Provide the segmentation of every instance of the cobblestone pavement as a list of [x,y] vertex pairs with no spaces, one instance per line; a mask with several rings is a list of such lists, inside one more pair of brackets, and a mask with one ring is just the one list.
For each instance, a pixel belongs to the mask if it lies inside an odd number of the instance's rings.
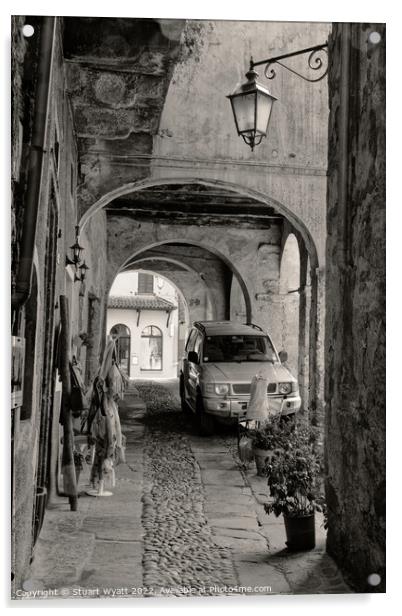
[[237,579],[231,556],[230,550],[216,544],[204,512],[205,496],[202,484],[200,470],[188,440],[179,433],[151,429],[146,433],[148,445],[145,450],[145,466],[143,524],[145,530],[143,563],[144,567],[144,585],[153,589],[153,595],[162,596],[169,588],[169,595],[188,595],[190,588],[193,595],[208,595],[221,594],[214,587],[231,586]]
[[263,504],[267,498],[266,480],[256,475],[255,468],[242,468],[236,456],[236,435],[227,431],[208,438],[198,436],[191,416],[180,412],[176,383],[168,385],[138,384],[139,391],[149,407],[146,415],[140,399],[131,390],[121,406],[123,430],[127,438],[127,463],[116,468],[116,486],[111,497],[95,498],[85,495],[85,475],[81,485],[82,491],[78,512],[70,512],[66,500],[58,498],[49,507],[37,546],[30,576],[19,591],[18,598],[77,597],[140,597],[261,594],[351,593],[333,561],[325,552],[325,533],[317,519],[317,547],[309,552],[290,554],[285,548],[285,535],[282,520],[265,514]]

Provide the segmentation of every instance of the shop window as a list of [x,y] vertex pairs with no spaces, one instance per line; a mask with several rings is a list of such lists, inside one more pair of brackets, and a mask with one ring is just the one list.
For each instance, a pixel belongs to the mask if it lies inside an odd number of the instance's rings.
[[145,327],[141,334],[141,370],[162,370],[162,343],[163,339],[161,330],[157,327],[153,325]]

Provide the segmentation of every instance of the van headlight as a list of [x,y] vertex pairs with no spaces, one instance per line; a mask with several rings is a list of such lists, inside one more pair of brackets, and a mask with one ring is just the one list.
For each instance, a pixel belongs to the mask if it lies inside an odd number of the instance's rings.
[[224,395],[229,393],[229,385],[224,383],[223,384],[215,383],[207,383],[205,386],[205,392],[208,394]]
[[283,395],[286,395],[291,393],[292,391],[292,383],[290,382],[282,382],[278,384],[278,392]]

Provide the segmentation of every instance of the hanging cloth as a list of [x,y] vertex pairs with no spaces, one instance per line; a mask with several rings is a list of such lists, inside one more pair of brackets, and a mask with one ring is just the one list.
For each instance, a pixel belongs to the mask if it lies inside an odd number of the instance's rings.
[[260,372],[253,377],[251,382],[250,397],[249,403],[247,409],[246,416],[247,420],[258,420],[260,421],[268,419],[269,414],[267,390],[268,384],[268,379]]

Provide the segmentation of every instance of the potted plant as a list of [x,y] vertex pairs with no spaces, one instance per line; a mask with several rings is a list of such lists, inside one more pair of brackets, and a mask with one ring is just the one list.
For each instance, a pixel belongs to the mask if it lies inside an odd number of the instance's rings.
[[283,451],[287,446],[290,435],[294,429],[295,425],[293,420],[284,419],[279,416],[275,416],[260,424],[260,426],[252,431],[251,434],[254,456],[258,475],[262,476],[266,475],[267,467],[267,463],[271,458],[275,450]]
[[283,513],[287,538],[287,548],[292,551],[313,549],[315,545],[315,511],[323,511],[323,499],[319,487],[319,475],[320,467],[319,460],[310,443],[308,430],[296,429],[290,436],[285,450],[281,452],[275,451],[267,465],[268,479],[268,484],[272,501],[263,505],[267,514],[274,513],[277,517]]

